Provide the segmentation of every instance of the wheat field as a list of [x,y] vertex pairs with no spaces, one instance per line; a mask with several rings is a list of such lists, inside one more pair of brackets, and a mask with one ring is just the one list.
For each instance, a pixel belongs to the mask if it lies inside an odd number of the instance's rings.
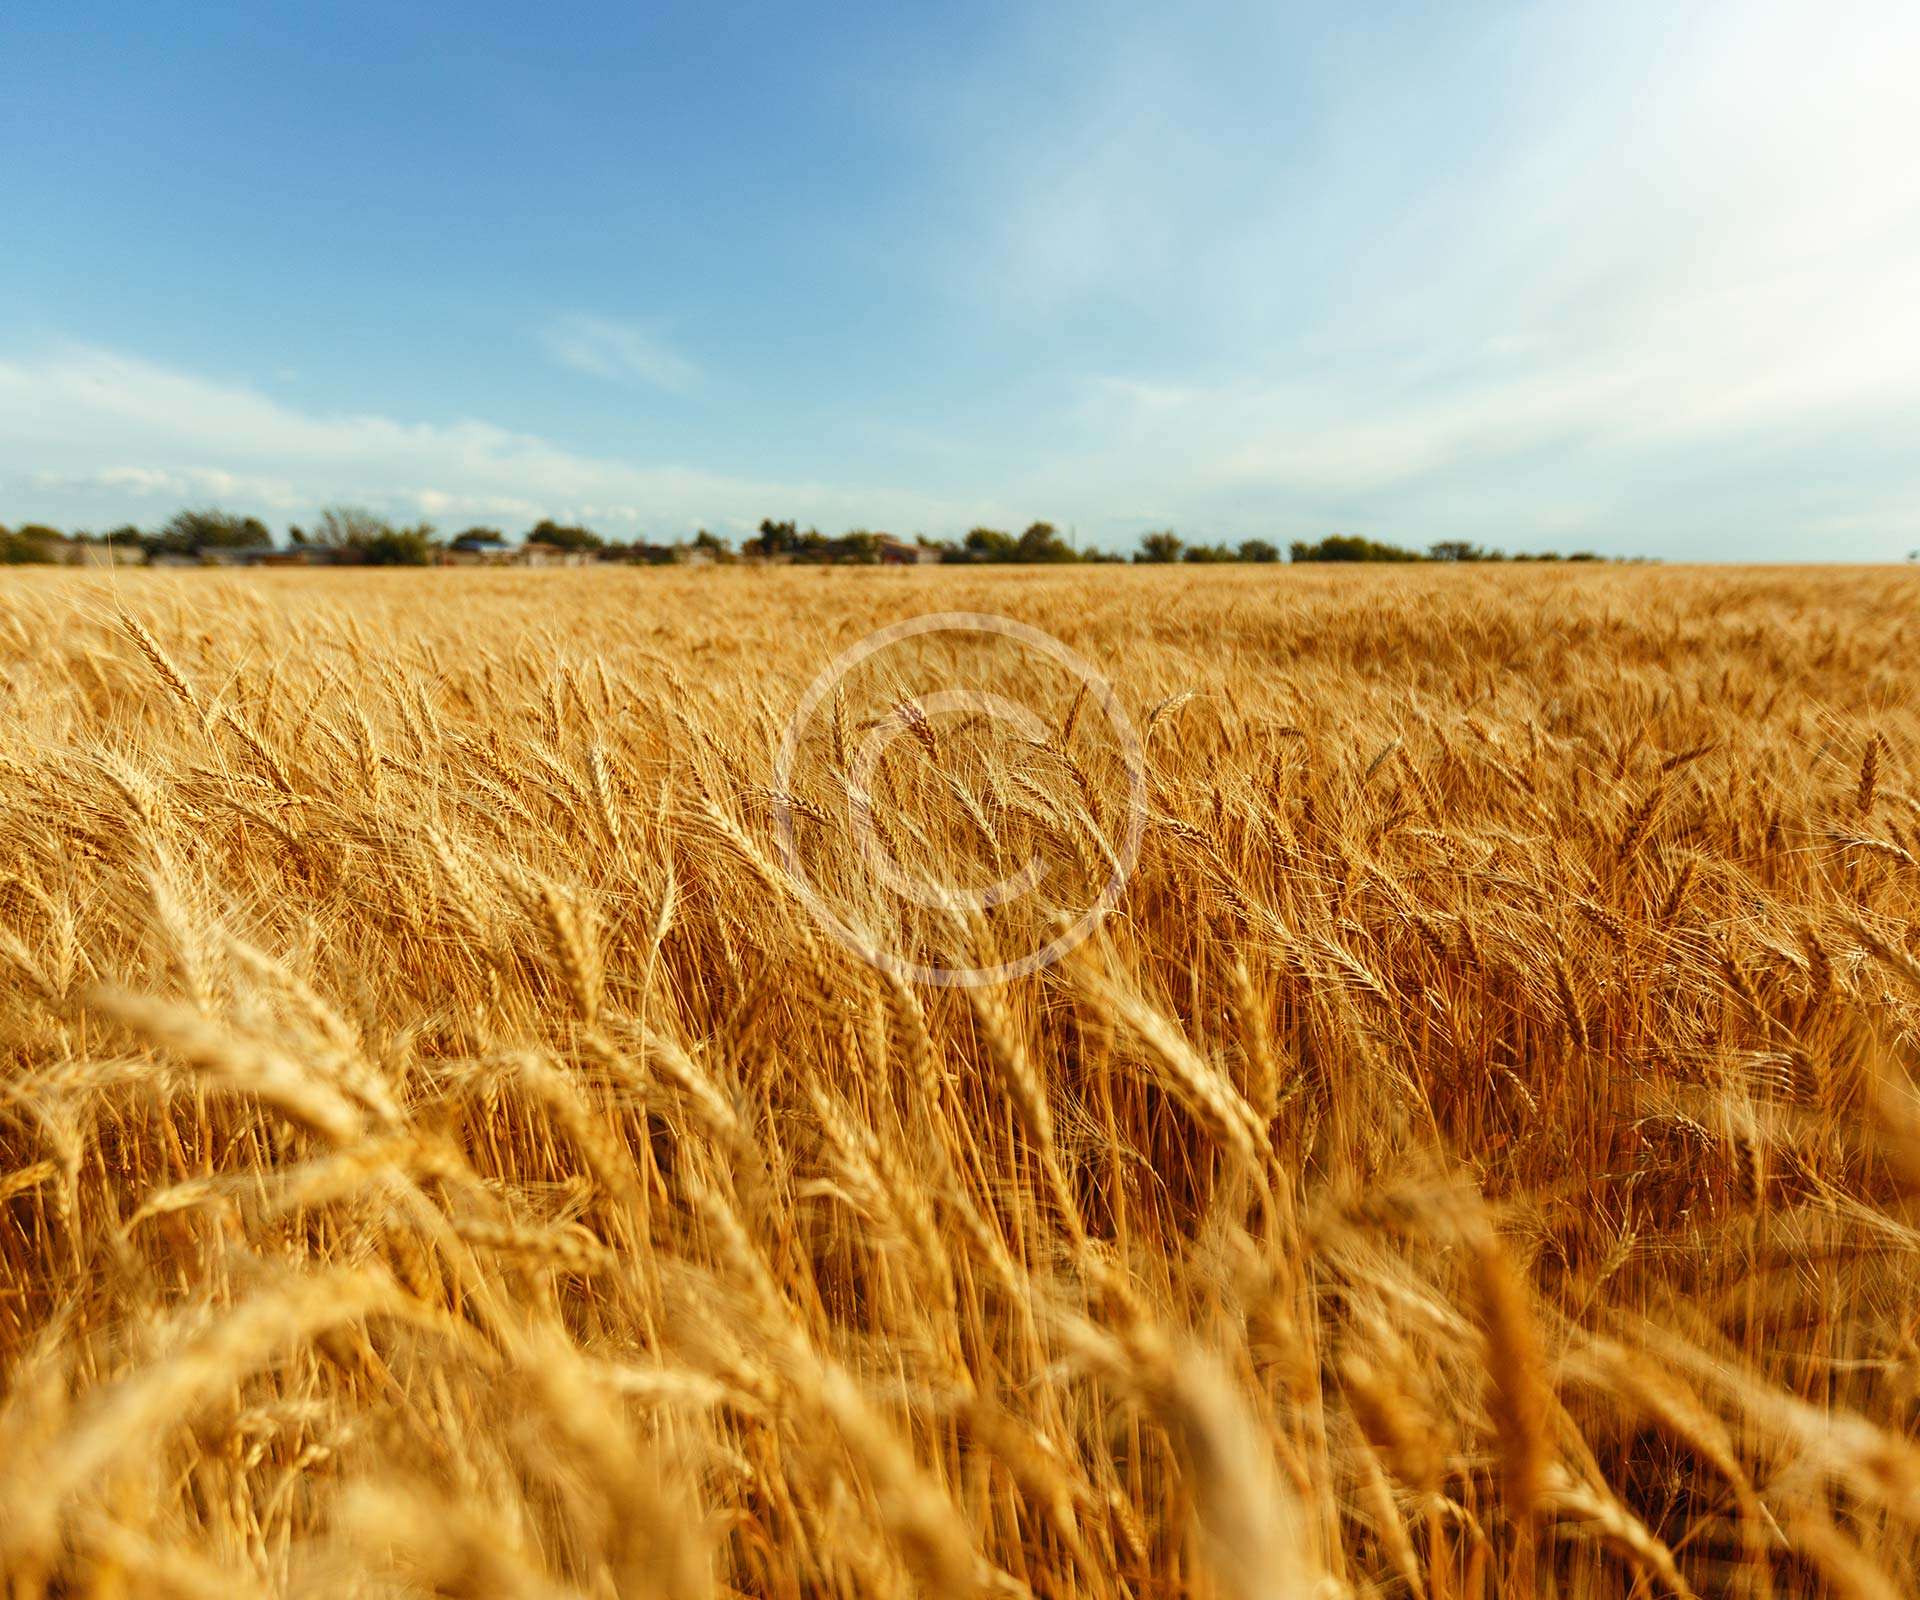
[[[0,583],[0,1383],[0,1562],[15,1600],[44,1596],[1589,1596],[1904,1592],[1920,1559],[1920,1105],[1911,1089],[1920,1012],[1920,726],[1908,691],[1920,582],[1905,571],[1557,569],[8,574]],[[1116,724],[1047,662],[980,641],[935,644],[836,693],[781,775],[782,727],[816,674],[876,626],[937,609],[1000,613],[1048,632],[1101,670],[1140,740],[1144,805],[1132,806]],[[1115,909],[1059,961],[992,986],[921,985],[862,959],[816,912],[913,959],[986,964],[1051,936],[1125,863]],[[974,886],[1029,861],[1041,884],[1017,904],[967,911],[890,887],[863,832],[915,875]],[[862,767],[901,696],[956,683],[991,686],[1038,721],[921,715]]]

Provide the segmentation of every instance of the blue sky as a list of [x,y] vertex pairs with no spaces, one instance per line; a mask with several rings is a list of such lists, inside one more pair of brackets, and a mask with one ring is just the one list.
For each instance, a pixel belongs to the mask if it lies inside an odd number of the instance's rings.
[[1913,4],[1267,5],[515,6],[12,3],[0,19],[0,522],[155,523],[186,502],[258,512],[277,529],[343,499],[449,527],[579,517],[618,537],[746,530],[766,515],[942,536],[1045,517],[1112,548],[1167,524],[1199,540],[1354,531],[1420,546],[1439,538],[1692,559],[1893,559],[1920,545],[1920,15]]

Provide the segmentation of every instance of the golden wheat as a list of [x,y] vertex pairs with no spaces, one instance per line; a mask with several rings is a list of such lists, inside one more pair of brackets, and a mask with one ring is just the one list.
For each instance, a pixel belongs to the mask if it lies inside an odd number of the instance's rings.
[[[1900,1592],[1920,1563],[1920,1285],[1911,1207],[1920,1172],[1920,722],[1909,693],[1914,574],[1593,568],[1416,570],[13,573],[0,580],[0,1049],[0,1561],[12,1595],[1224,1596]],[[1142,743],[1137,775],[1099,695],[1017,649],[948,640],[835,689],[780,771],[781,726],[822,667],[876,627],[929,611],[998,612],[1047,631],[1102,669]],[[964,993],[911,981],[916,969],[1013,960],[1053,938],[1120,872],[1116,910],[1066,959]],[[993,692],[1033,713],[1027,724],[928,712],[915,697],[952,686]],[[951,892],[1009,879],[1027,863],[1023,895],[962,916]],[[1130,780],[1147,798],[1130,875]],[[876,969],[836,932],[902,958]]]

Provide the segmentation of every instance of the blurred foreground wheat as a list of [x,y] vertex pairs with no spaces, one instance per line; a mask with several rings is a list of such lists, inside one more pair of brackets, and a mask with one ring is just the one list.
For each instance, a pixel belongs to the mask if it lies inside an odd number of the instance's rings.
[[[1479,572],[220,574],[7,577],[0,585],[0,1561],[13,1595],[1225,1595],[1901,1593],[1920,1560],[1920,1108],[1912,1087],[1920,1009],[1920,727],[1908,689],[1920,585],[1905,573]],[[1149,826],[1120,910],[1067,961],[997,990],[917,989],[855,960],[798,903],[770,812],[790,805],[808,861],[875,925],[887,908],[856,885],[841,726],[791,794],[769,788],[781,718],[826,658],[880,622],[938,608],[1006,612],[1099,661],[1147,737]],[[1079,707],[1032,684],[1051,734],[1015,754],[916,724],[870,801],[906,858],[1047,852],[1065,884],[1104,873],[1119,819]],[[992,954],[1012,925],[992,915],[916,933]]]

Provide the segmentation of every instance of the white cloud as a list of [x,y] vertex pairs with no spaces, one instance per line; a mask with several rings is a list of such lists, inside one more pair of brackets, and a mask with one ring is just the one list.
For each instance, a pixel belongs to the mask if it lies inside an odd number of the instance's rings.
[[668,347],[656,332],[631,323],[577,313],[555,319],[541,332],[542,343],[553,360],[574,371],[613,382],[635,382],[679,394],[693,388],[701,376],[695,365]]
[[791,516],[836,529],[859,524],[928,531],[959,526],[990,509],[877,487],[763,480],[668,465],[644,466],[573,452],[546,439],[477,420],[414,424],[374,414],[322,415],[301,410],[244,385],[217,382],[97,348],[71,346],[28,357],[0,358],[0,489],[14,518],[44,517],[78,524],[150,516],[160,502],[223,500],[237,509],[297,517],[337,500],[369,504],[392,514],[530,520],[543,516],[582,518],[613,532],[680,532],[702,524],[729,531],[751,528],[765,515]]
[[[1169,12],[1109,26],[1078,17],[1074,77],[1009,139],[953,152],[960,190],[978,210],[987,271],[969,254],[954,289],[1060,343],[1053,327],[1111,329],[1069,346],[1095,358],[1067,415],[1077,449],[1032,476],[1117,519],[1150,500],[1206,533],[1321,526],[1338,516],[1420,542],[1484,517],[1480,535],[1525,544],[1544,528],[1611,547],[1703,555],[1891,555],[1920,486],[1920,462],[1904,439],[1920,406],[1920,111],[1908,68],[1920,51],[1920,11],[1903,0],[1871,0],[1839,18],[1789,0],[1673,8],[1632,0],[1617,6],[1507,12],[1435,31],[1420,50],[1373,22],[1302,58],[1299,16],[1230,7],[1204,35]],[[1223,88],[1270,56],[1276,97],[1262,109]],[[1809,480],[1854,505],[1811,514]]]
[[250,503],[281,509],[299,504],[297,493],[284,479],[240,474],[212,467],[190,467],[171,470],[136,466],[117,466],[76,473],[43,470],[32,473],[29,481],[36,490],[56,492],[106,492],[136,496],[143,500],[162,498],[170,500],[243,499]]

